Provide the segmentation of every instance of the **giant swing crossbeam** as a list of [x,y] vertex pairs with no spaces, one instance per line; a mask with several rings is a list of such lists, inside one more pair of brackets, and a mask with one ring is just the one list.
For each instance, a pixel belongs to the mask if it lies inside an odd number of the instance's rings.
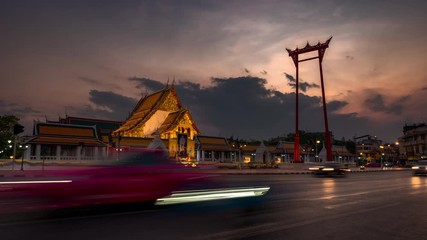
[[[311,45],[307,42],[306,47],[299,49],[298,47],[294,50],[286,49],[293,61],[296,67],[296,126],[294,144],[294,162],[302,162],[300,155],[300,145],[299,126],[298,127],[299,120],[299,105],[298,101],[299,89],[299,63],[315,59],[319,59],[319,63],[321,83],[323,105],[323,109],[325,129],[325,145],[327,156],[327,161],[332,161],[331,136],[329,129],[327,114],[326,105],[324,85],[323,76],[322,63],[325,51],[326,51],[332,38],[331,36],[326,42],[322,43],[318,42],[319,43],[315,45]],[[299,55],[307,53],[317,51],[319,55],[314,57],[299,60]]]

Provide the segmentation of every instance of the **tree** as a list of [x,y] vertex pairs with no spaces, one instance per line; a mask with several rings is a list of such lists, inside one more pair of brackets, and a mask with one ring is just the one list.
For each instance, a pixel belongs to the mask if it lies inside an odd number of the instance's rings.
[[15,116],[11,115],[4,115],[0,117],[0,158],[4,158],[9,156],[7,155],[10,155],[11,148],[9,147],[10,143],[8,143],[8,139],[9,140],[13,141],[14,137],[14,127],[16,123],[17,125],[19,120],[20,119]]

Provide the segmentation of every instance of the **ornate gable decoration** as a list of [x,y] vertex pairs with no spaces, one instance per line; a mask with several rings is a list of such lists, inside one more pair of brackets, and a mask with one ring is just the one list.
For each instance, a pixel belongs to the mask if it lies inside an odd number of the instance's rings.
[[159,108],[161,110],[172,112],[173,112],[177,111],[181,109],[181,106],[178,99],[176,95],[171,92],[173,91],[169,91],[169,93],[165,98],[163,102]]

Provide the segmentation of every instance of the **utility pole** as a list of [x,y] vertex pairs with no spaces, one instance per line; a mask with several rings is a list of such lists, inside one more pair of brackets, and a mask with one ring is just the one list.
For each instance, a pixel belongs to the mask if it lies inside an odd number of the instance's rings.
[[14,139],[13,152],[13,157],[12,161],[13,159],[12,166],[12,170],[14,170],[15,163],[16,149],[16,144],[18,136],[16,135],[14,135]]
[[16,153],[16,143],[18,139],[18,134],[22,133],[24,130],[24,126],[23,126],[19,124],[15,124],[13,128],[14,140],[13,152],[13,156],[12,161],[13,159],[12,166],[12,170],[14,170],[15,161]]

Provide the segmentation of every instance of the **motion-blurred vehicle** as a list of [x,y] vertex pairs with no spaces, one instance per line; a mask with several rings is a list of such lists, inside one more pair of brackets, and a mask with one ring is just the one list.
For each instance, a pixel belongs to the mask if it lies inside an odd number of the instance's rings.
[[343,176],[348,172],[351,170],[343,164],[342,163],[332,162],[325,162],[323,164],[311,167],[309,169],[314,175],[333,176]]
[[372,162],[368,163],[364,166],[370,168],[370,167],[375,168],[373,167],[377,168],[380,168],[381,166],[381,164],[379,163]]
[[393,166],[393,164],[389,162],[385,162],[383,165],[383,168],[392,168]]
[[71,170],[48,170],[43,172],[43,176],[30,179],[15,179],[11,181],[0,181],[0,213],[4,211],[24,211],[34,209],[38,210],[109,204],[144,202],[154,202],[159,198],[170,195],[173,191],[184,190],[189,185],[203,178],[201,174],[186,168],[182,164],[178,164],[169,158],[168,153],[161,151],[137,151],[129,151],[120,153],[120,160],[116,159],[101,166],[94,166]]
[[414,175],[427,175],[427,160],[420,160],[416,165],[412,166],[412,170]]

